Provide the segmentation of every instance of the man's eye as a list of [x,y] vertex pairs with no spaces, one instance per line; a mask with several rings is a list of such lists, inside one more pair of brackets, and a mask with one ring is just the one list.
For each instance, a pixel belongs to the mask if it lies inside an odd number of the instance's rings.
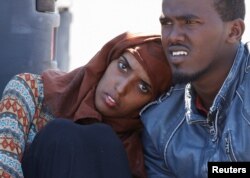
[[127,72],[128,68],[127,64],[123,63],[125,62],[119,61],[118,64],[118,68],[123,71]]
[[193,19],[186,19],[185,22],[185,24],[192,25],[197,24],[199,22],[197,20]]
[[194,24],[194,21],[190,20],[186,20],[186,24]]
[[172,25],[173,24],[171,20],[163,18],[158,19],[160,20],[161,25]]
[[139,86],[140,91],[143,93],[148,93],[149,91],[149,87],[144,83],[140,83]]

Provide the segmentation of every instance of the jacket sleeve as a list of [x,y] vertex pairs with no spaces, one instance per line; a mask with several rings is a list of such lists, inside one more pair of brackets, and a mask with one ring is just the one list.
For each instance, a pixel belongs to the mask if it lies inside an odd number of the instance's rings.
[[26,74],[20,74],[13,77],[6,86],[1,99],[0,104],[0,177],[13,177],[22,178],[23,174],[21,166],[21,161],[24,150],[30,136],[34,137],[37,132],[37,128],[32,122],[38,124],[36,125],[41,125],[42,122],[38,120],[38,116],[39,116],[42,105],[43,97],[43,88],[41,84],[41,80],[40,76],[36,75]]
[[159,150],[152,140],[152,139],[146,130],[147,129],[144,129],[142,137],[144,153],[145,161],[145,165],[147,173],[148,178],[174,178],[166,167],[164,156],[164,154],[159,151]]

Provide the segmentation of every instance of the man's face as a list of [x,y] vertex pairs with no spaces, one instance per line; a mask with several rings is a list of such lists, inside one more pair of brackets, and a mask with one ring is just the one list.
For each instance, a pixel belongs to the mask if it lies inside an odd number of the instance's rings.
[[164,50],[173,72],[174,78],[174,82],[178,83],[194,81],[200,79],[214,75],[219,69],[223,60],[221,58],[226,37],[225,28],[225,23],[221,20],[219,15],[214,8],[212,0],[163,0],[162,7],[162,14],[160,18],[162,29],[162,42]]

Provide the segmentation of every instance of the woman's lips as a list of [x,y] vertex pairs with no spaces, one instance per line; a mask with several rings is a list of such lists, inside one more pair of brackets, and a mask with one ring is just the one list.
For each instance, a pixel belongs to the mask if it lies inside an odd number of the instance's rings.
[[105,97],[105,103],[110,107],[114,107],[118,104],[117,103],[114,98],[113,99],[110,95],[106,94]]

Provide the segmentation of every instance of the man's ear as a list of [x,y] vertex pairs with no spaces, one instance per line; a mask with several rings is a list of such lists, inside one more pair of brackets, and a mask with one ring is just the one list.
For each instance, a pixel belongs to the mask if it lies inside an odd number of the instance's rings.
[[243,20],[239,18],[234,20],[230,22],[229,23],[229,33],[227,41],[230,43],[235,43],[240,41],[244,32],[245,28],[245,25]]

